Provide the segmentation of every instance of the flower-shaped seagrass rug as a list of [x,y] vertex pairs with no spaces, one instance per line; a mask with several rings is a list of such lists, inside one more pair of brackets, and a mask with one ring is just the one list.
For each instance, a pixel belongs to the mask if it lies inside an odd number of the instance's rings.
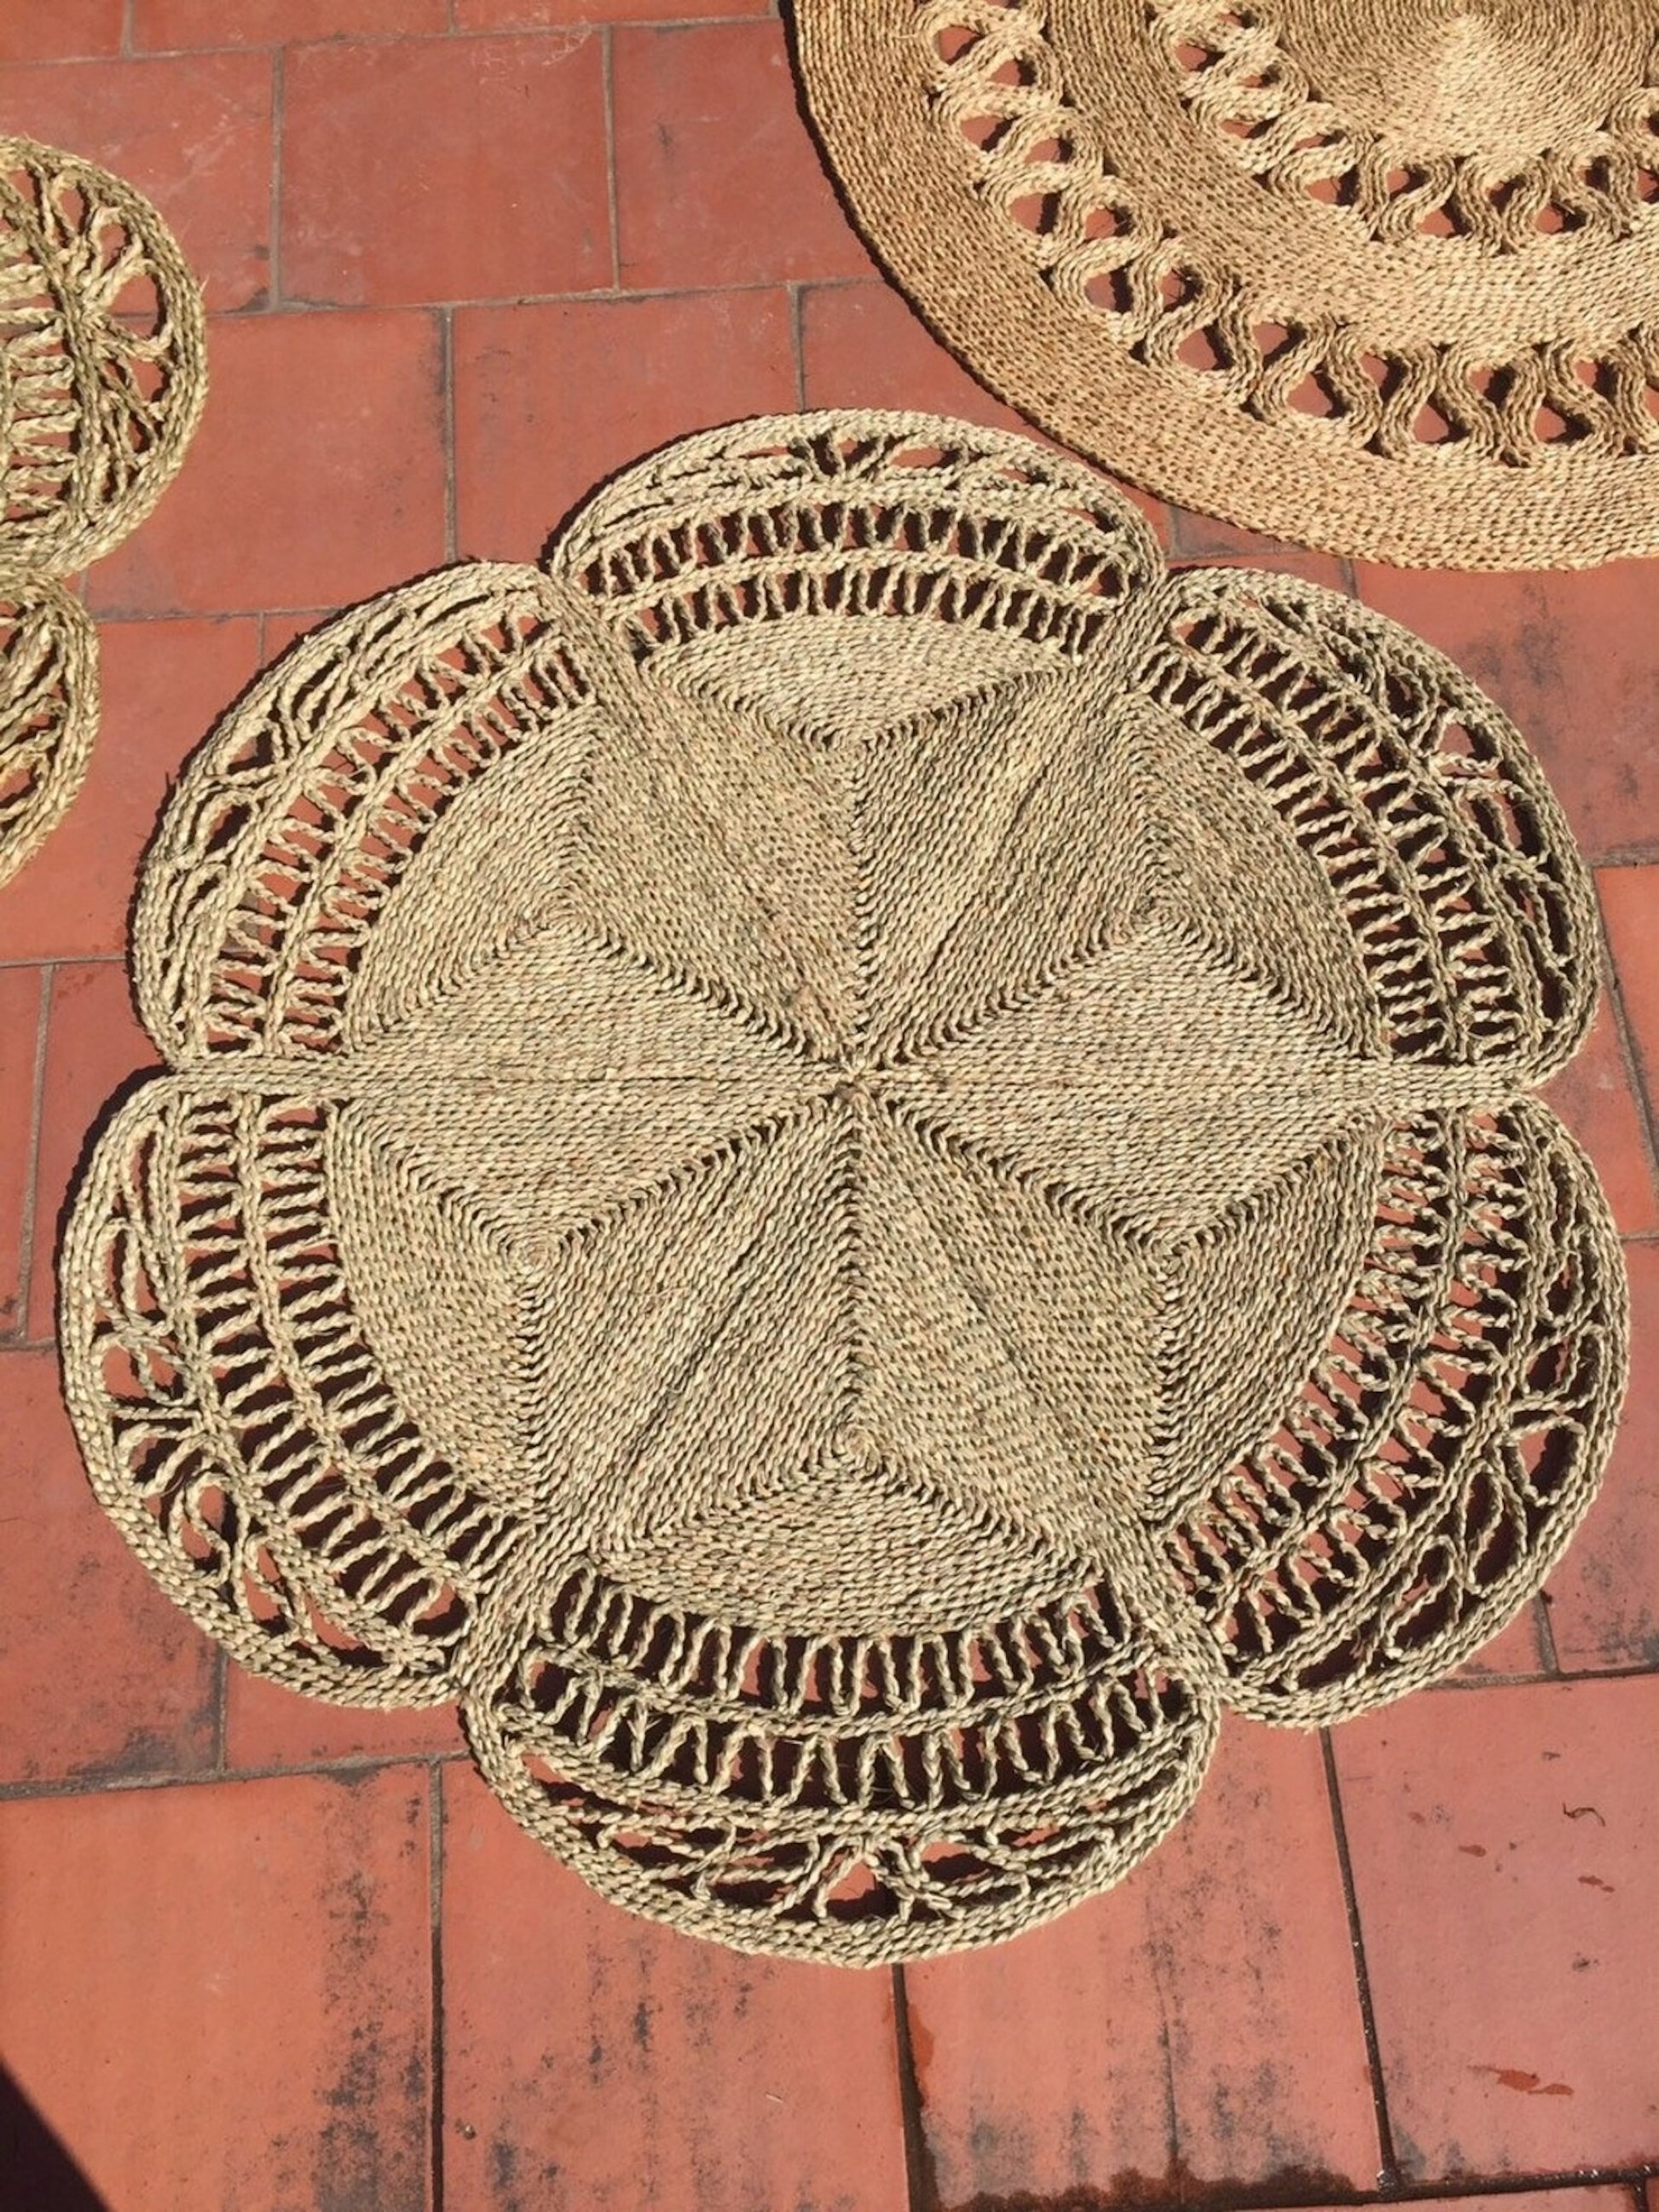
[[79,1192],[62,1262],[62,1340],[68,1395],[98,1494],[163,1586],[246,1664],[320,1697],[388,1706],[459,1698],[479,1765],[514,1814],[610,1898],[733,1945],[865,1963],[1005,1937],[1116,1881],[1165,1834],[1198,1791],[1224,1707],[1301,1726],[1352,1715],[1453,1667],[1535,1592],[1593,1495],[1617,1413],[1626,1340],[1620,1255],[1590,1168],[1531,1089],[1572,1052],[1592,1011],[1597,964],[1589,890],[1556,804],[1511,727],[1449,665],[1395,625],[1304,582],[1238,571],[1168,576],[1135,510],[1085,470],[1023,441],[931,417],[860,415],[765,419],[674,445],[595,497],[538,569],[467,564],[389,592],[302,640],[231,712],[188,769],[145,866],[133,950],[143,1016],[168,1066],[113,1115]]
[[199,289],[170,234],[150,204],[118,178],[77,157],[25,139],[0,137],[0,884],[37,850],[73,799],[84,775],[98,721],[97,634],[82,605],[58,580],[110,550],[146,516],[181,463],[205,399],[204,318]]
[[1334,551],[1409,564],[1566,567],[1659,550],[1659,18],[1649,0],[795,0],[800,76],[823,146],[876,252],[927,318],[984,381],[1070,444],[1182,504]]

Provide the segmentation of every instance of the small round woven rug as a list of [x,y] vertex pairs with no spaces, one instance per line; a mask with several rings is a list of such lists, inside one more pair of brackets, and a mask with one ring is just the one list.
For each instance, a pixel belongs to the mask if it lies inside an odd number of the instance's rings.
[[1178,503],[1336,553],[1410,565],[1571,568],[1659,549],[1659,18],[1646,0],[796,0],[799,70],[822,143],[872,248],[939,332],[985,382],[1064,441]]
[[1575,1049],[1597,989],[1592,895],[1555,802],[1510,724],[1440,656],[1343,597],[1244,570],[1168,575],[1136,511],[1089,471],[1024,441],[932,417],[852,414],[762,420],[676,444],[600,492],[538,569],[469,563],[391,592],[301,640],[230,713],[187,769],[145,865],[132,951],[143,1017],[167,1066],[114,1113],[77,1194],[61,1263],[61,1338],[68,1397],[98,1495],[165,1589],[245,1663],[317,1696],[383,1706],[459,1698],[481,1769],[523,1824],[617,1902],[738,1947],[866,1964],[1007,1937],[1116,1881],[1154,1847],[1198,1791],[1224,1707],[1303,1727],[1356,1714],[1455,1667],[1537,1589],[1593,1496],[1616,1418],[1626,1360],[1622,1262],[1593,1171],[1533,1090]]
[[99,713],[96,635],[89,617],[60,582],[112,549],[145,518],[180,465],[206,398],[205,322],[199,289],[156,210],[124,181],[81,158],[24,138],[0,137],[0,884],[36,852],[76,795],[89,759]]

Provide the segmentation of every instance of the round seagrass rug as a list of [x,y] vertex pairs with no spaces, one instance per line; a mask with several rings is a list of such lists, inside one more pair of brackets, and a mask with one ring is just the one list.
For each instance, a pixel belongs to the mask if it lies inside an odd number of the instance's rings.
[[161,217],[131,186],[88,161],[26,139],[0,137],[0,883],[37,850],[80,787],[99,717],[96,635],[82,607],[58,581],[108,552],[144,519],[181,463],[206,398],[205,328],[200,291]]
[[1353,1715],[1455,1666],[1537,1589],[1595,1492],[1623,1387],[1625,1281],[1594,1174],[1533,1090],[1578,1043],[1596,991],[1591,894],[1555,802],[1509,723],[1446,662],[1394,624],[1304,582],[1235,570],[1170,576],[1134,508],[1085,469],[1024,441],[928,416],[852,415],[763,419],[674,445],[599,493],[538,569],[465,564],[389,592],[301,640],[232,711],[187,769],[145,866],[132,950],[141,1010],[167,1066],[113,1115],[78,1194],[61,1263],[66,1393],[99,1496],[166,1589],[246,1664],[320,1697],[387,1706],[457,1698],[483,1771],[521,1822],[615,1900],[735,1946],[866,1964],[1006,1937],[1119,1879],[1165,1834],[1198,1791],[1224,1707],[1302,1726]]
[[1181,504],[1334,552],[1406,564],[1569,568],[1659,549],[1659,14],[1647,0],[796,0],[799,73],[824,149],[875,251],[930,321],[986,383],[1067,443]]

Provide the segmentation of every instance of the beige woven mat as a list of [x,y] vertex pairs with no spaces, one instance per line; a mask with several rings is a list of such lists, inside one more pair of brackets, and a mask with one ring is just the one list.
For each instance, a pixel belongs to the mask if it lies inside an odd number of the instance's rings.
[[1573,567],[1659,550],[1659,15],[1647,0],[796,0],[799,70],[824,148],[873,246],[931,323],[985,381],[1063,441],[1177,502],[1296,541],[1386,562],[1480,568]]
[[15,137],[0,139],[0,882],[5,882],[39,848],[76,794],[85,772],[99,715],[94,626],[60,581],[111,550],[143,519],[179,466],[206,397],[204,324],[199,289],[156,210],[122,180],[75,156]]
[[1197,1792],[1224,1707],[1302,1726],[1351,1716],[1455,1666],[1536,1591],[1595,1491],[1622,1390],[1626,1311],[1620,1252],[1591,1170],[1532,1090],[1575,1049],[1596,992],[1592,897],[1555,802],[1509,723],[1445,661],[1393,624],[1304,583],[1237,570],[1169,577],[1135,510],[1091,473],[1026,441],[934,418],[864,415],[767,419],[680,442],[612,483],[536,569],[465,564],[390,592],[301,640],[230,714],[187,770],[145,866],[132,954],[143,1014],[167,1067],[115,1115],[78,1195],[61,1266],[65,1386],[98,1495],[167,1590],[246,1664],[318,1696],[384,1706],[459,1698],[478,1763],[516,1817],[612,1899],[732,1945],[864,1964],[1005,1937],[1115,1881],[1160,1839]]

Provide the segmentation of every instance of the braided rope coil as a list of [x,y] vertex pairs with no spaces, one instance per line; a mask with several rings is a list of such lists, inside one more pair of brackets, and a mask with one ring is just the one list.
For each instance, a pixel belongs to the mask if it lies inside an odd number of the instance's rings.
[[1624,1382],[1626,1302],[1619,1249],[1591,1170],[1534,1091],[1583,1037],[1596,990],[1591,893],[1556,804],[1510,725],[1449,664],[1394,624],[1303,582],[1236,571],[1168,575],[1135,510],[1088,471],[1021,440],[933,417],[864,414],[766,419],[679,442],[599,493],[537,569],[469,563],[391,592],[302,639],[225,718],[185,772],[145,865],[132,950],[141,1010],[166,1066],[110,1122],[76,1200],[60,1273],[65,1389],[97,1495],[166,1590],[245,1663],[313,1695],[381,1706],[459,1698],[477,1762],[514,1814],[611,1899],[734,1947],[866,1965],[1007,1937],[1121,1878],[1193,1802],[1224,1707],[1303,1727],[1358,1713],[1455,1667],[1539,1588],[1595,1492]]

